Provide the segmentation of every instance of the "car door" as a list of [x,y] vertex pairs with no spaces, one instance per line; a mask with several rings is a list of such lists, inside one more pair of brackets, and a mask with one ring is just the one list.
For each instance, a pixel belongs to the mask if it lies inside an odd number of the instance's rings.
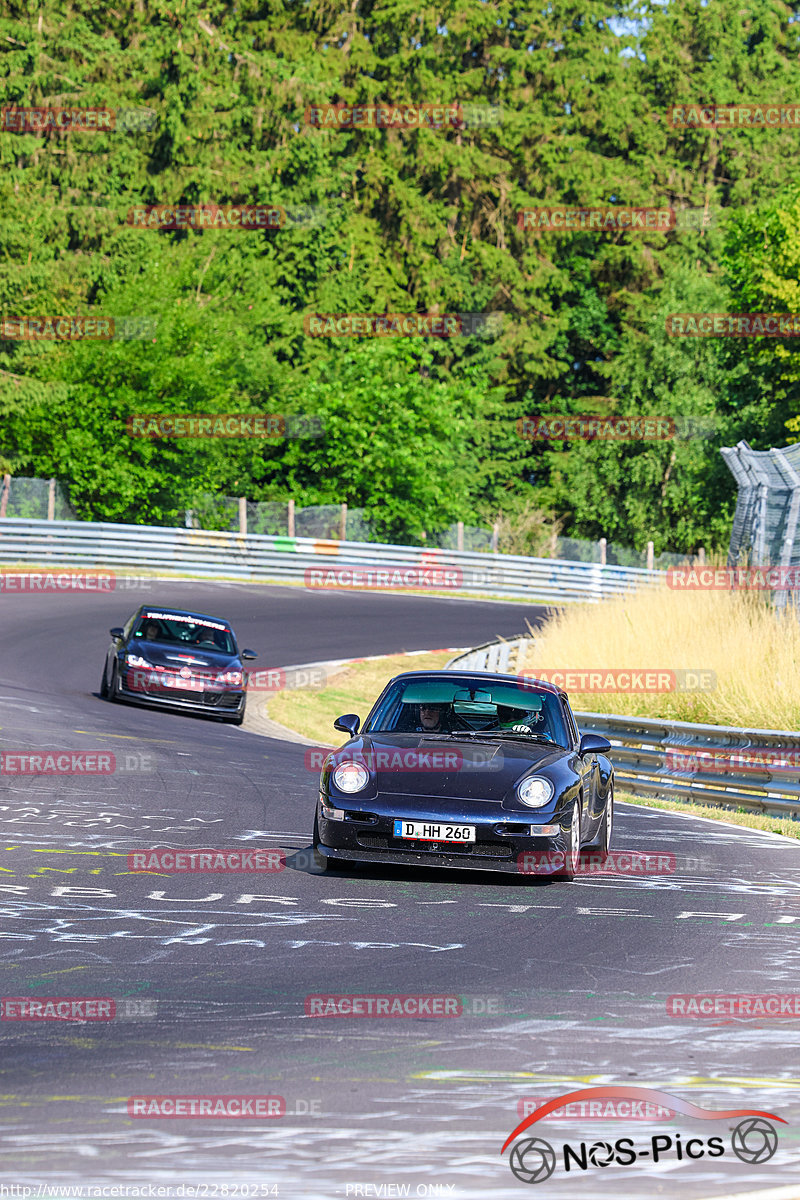
[[563,715],[576,757],[579,772],[583,781],[582,840],[589,840],[594,835],[599,817],[597,810],[597,765],[595,756],[589,753],[582,757],[578,753],[580,735],[570,706],[565,697],[560,698]]

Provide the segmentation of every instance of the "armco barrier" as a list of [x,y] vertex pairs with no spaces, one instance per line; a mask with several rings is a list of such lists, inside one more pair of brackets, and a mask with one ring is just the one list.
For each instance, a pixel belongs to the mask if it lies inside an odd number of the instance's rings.
[[421,582],[420,588],[502,596],[554,603],[577,600],[594,601],[664,580],[664,572],[580,562],[401,546],[265,535],[248,535],[187,529],[86,522],[4,518],[0,520],[0,563],[5,565],[33,563],[43,566],[65,565],[211,577],[303,582],[307,569],[325,567],[337,572],[376,570],[389,568],[446,571],[458,582],[438,587]]
[[[800,815],[800,732],[752,729],[575,711],[581,733],[596,733],[609,739],[618,790],[632,795],[666,799],[689,799],[697,803],[735,807],[797,819]],[[526,637],[510,641],[486,644],[455,657],[446,668],[518,674],[523,671]]]

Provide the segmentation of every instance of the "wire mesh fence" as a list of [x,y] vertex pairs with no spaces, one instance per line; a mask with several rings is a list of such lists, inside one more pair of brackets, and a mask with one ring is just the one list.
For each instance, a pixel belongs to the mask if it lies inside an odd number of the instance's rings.
[[0,517],[32,519],[69,520],[74,519],[74,512],[70,505],[67,492],[58,481],[39,478],[7,475],[2,477],[0,488]]
[[[298,506],[292,501],[255,501],[244,498],[205,493],[197,496],[192,507],[184,512],[185,527],[214,531],[384,544],[386,539],[367,515],[367,510],[343,504]],[[477,553],[510,553],[550,559],[623,566],[664,568],[686,562],[690,555],[665,552],[659,555],[609,542],[549,535],[537,537],[535,545],[520,547],[508,543],[501,523],[484,527],[455,522],[440,530],[428,530],[424,537],[413,542],[431,549],[462,550]],[[68,489],[56,480],[4,476],[0,491],[0,516],[29,519],[72,520],[76,517],[69,503]]]

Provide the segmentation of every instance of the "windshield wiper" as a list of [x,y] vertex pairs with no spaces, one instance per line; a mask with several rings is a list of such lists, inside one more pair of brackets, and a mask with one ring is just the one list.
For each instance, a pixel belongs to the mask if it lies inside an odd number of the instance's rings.
[[508,730],[489,730],[483,732],[483,736],[488,737],[504,737],[521,738],[527,741],[533,740],[539,742],[550,745],[559,745],[546,735],[533,733],[524,733],[520,731]]

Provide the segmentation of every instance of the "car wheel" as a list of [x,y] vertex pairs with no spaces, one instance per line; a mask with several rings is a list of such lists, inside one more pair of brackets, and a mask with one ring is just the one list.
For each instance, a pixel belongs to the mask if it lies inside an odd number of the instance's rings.
[[108,698],[113,702],[119,701],[119,684],[118,665],[115,658],[112,668],[110,681],[108,687]]
[[604,818],[600,847],[603,854],[607,856],[611,847],[614,821],[614,797],[613,780],[609,786],[609,791]]
[[107,677],[107,660],[105,661],[100,686],[100,696],[103,698],[107,698],[109,694],[109,689]]
[[609,792],[603,817],[596,842],[592,843],[591,849],[598,852],[604,858],[608,856],[613,832],[614,814],[613,780],[609,786]]
[[578,871],[580,861],[581,839],[581,801],[577,799],[573,807],[569,833],[565,841],[565,861],[561,876],[566,881],[572,881]]

